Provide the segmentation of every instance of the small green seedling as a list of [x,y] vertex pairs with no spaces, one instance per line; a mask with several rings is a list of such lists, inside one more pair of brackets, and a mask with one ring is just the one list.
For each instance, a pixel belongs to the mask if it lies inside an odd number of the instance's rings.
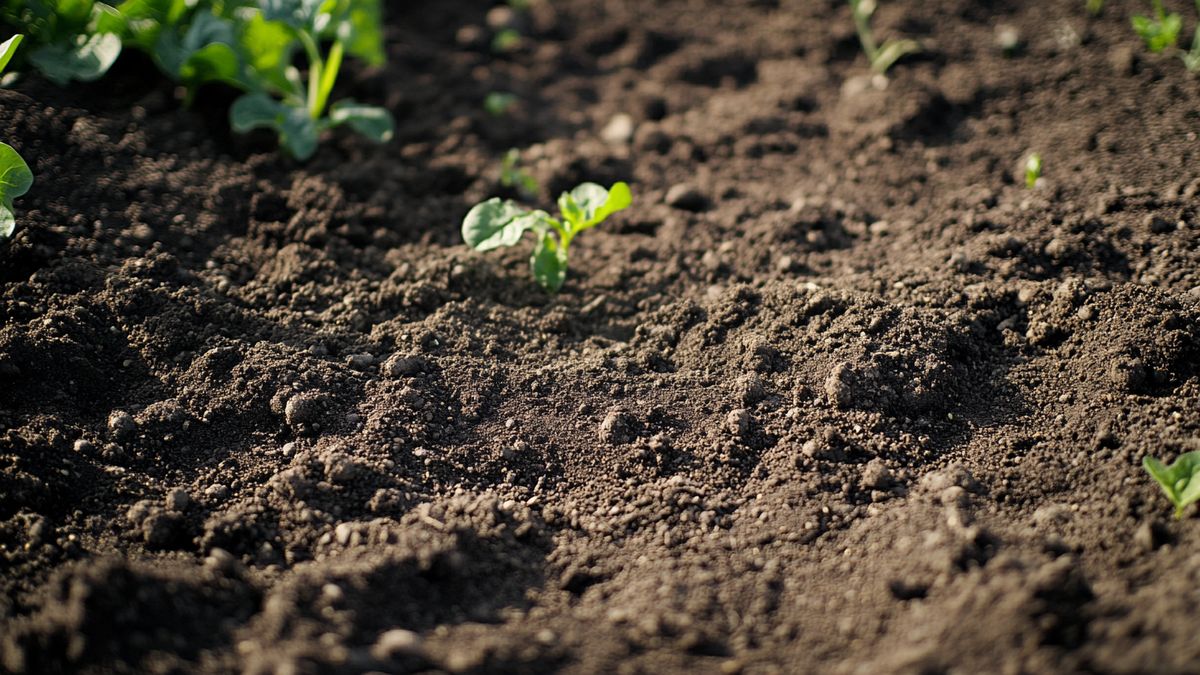
[[1155,12],[1154,18],[1141,15],[1132,16],[1132,25],[1135,31],[1143,40],[1149,50],[1153,53],[1159,53],[1176,45],[1178,40],[1178,36],[1182,28],[1182,17],[1177,13],[1169,13],[1165,11],[1161,0],[1152,0]]
[[533,275],[540,285],[549,292],[556,292],[561,289],[566,277],[569,249],[573,239],[580,233],[603,222],[611,215],[630,206],[632,202],[631,191],[626,183],[618,182],[608,189],[593,183],[585,183],[559,196],[558,205],[562,219],[555,219],[544,211],[526,209],[510,201],[492,198],[473,207],[462,223],[462,235],[465,242],[477,251],[486,251],[518,244],[526,231],[533,231],[537,240],[530,262]]
[[[1198,25],[1195,30],[1192,43],[1190,50],[1183,52],[1181,51],[1180,56],[1189,72],[1195,72],[1200,71],[1200,25]],[[1200,0],[1196,0],[1197,13],[1200,14]]]
[[539,182],[527,172],[520,168],[520,151],[513,147],[505,155],[502,161],[500,180],[502,186],[516,189],[529,199],[536,196],[540,189]]
[[499,54],[506,54],[511,53],[517,50],[522,46],[523,38],[520,32],[511,28],[506,28],[499,31],[494,37],[491,44],[492,51]]
[[509,113],[516,104],[518,99],[515,94],[504,92],[493,91],[486,96],[483,105],[485,111],[490,115],[494,117],[501,117]]
[[1105,0],[1086,0],[1086,8],[1089,14],[1095,17],[1100,15],[1104,9]]
[[[15,229],[16,222],[13,207],[13,201],[27,192],[33,181],[33,175],[26,163],[16,150],[7,144],[0,142],[0,239],[10,237]],[[23,39],[23,35],[16,35],[0,44],[0,73],[1,75]]]
[[850,5],[858,37],[864,52],[869,59],[872,70],[881,75],[885,74],[895,62],[905,55],[922,51],[919,43],[910,39],[886,40],[881,47],[875,40],[870,24],[870,19],[877,7],[876,0],[848,0]]
[[1182,519],[1184,508],[1200,499],[1200,480],[1196,479],[1200,472],[1200,451],[1193,451],[1182,454],[1169,466],[1165,466],[1158,460],[1149,456],[1144,457],[1143,464],[1146,471],[1157,481],[1168,498],[1175,506],[1175,518]]
[[1025,182],[1028,189],[1036,188],[1038,181],[1042,178],[1043,164],[1042,156],[1038,153],[1032,153],[1028,158],[1025,165]]

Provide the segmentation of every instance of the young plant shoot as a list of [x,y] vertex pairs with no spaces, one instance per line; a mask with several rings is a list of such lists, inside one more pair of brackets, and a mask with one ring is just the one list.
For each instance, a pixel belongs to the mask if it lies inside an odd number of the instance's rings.
[[[260,12],[244,24],[240,41],[245,53],[252,90],[235,101],[230,113],[232,128],[239,133],[262,127],[276,131],[284,148],[297,159],[304,160],[314,154],[321,132],[344,124],[375,142],[385,142],[393,136],[394,120],[386,109],[346,100],[327,105],[344,57],[348,53],[375,65],[383,61],[378,1],[355,0],[260,0]],[[292,62],[292,51],[297,44],[303,48],[308,67],[306,84]],[[331,44],[323,49],[325,40]]]
[[1161,0],[1152,0],[1155,13],[1154,17],[1139,15],[1132,17],[1132,25],[1135,31],[1143,40],[1151,53],[1159,53],[1169,48],[1173,48],[1177,43],[1179,34],[1182,28],[1182,17],[1177,13],[1168,13],[1164,8]]
[[877,7],[876,0],[848,0],[861,46],[869,61],[872,69],[877,74],[884,75],[894,63],[904,56],[921,50],[920,44],[912,39],[886,40],[881,46],[876,42],[869,22]]
[[502,186],[516,189],[526,198],[532,199],[537,196],[540,186],[537,179],[520,167],[520,151],[513,147],[504,156],[501,167],[500,182]]
[[1043,166],[1042,156],[1038,153],[1032,153],[1028,158],[1025,165],[1025,181],[1027,189],[1034,189],[1037,185],[1042,176]]
[[518,244],[527,230],[534,233],[536,242],[530,261],[533,276],[543,288],[552,293],[559,291],[565,281],[571,243],[578,234],[601,223],[611,215],[631,206],[632,196],[627,183],[619,182],[608,189],[593,183],[585,183],[561,195],[558,200],[561,219],[554,218],[544,211],[526,209],[510,201],[492,198],[473,207],[462,222],[463,241],[479,252]]
[[1168,467],[1158,460],[1149,456],[1144,457],[1143,464],[1146,471],[1157,481],[1168,498],[1175,506],[1175,517],[1181,520],[1185,507],[1200,499],[1200,481],[1197,477],[1200,473],[1200,451],[1193,451],[1182,454]]
[[[13,207],[13,201],[27,192],[33,181],[33,176],[27,164],[14,148],[0,141],[0,239],[12,236],[16,223]],[[2,73],[23,39],[23,35],[16,35],[0,44],[0,75]]]
[[[1180,56],[1184,63],[1188,71],[1194,73],[1200,71],[1200,25],[1196,26],[1191,47],[1186,53],[1181,51]],[[1200,15],[1200,0],[1196,0],[1196,6],[1198,15]]]

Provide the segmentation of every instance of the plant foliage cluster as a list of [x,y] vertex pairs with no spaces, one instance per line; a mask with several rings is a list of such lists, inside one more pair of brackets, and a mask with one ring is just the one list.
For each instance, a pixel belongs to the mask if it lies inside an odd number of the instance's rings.
[[348,55],[375,66],[384,63],[380,0],[125,0],[113,5],[93,0],[0,0],[0,19],[25,34],[29,46],[22,61],[59,85],[97,79],[106,73],[124,49],[136,49],[149,55],[165,75],[185,87],[189,102],[201,85],[218,82],[243,91],[230,110],[231,125],[239,133],[261,127],[275,131],[283,147],[298,160],[313,155],[322,130],[344,125],[375,141],[386,141],[392,134],[393,120],[385,109],[348,100],[329,103],[343,61]]

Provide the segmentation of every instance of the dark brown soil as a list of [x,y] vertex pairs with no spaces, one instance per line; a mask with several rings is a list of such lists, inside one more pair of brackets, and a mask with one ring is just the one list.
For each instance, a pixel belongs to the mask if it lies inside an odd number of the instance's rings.
[[[486,1],[389,5],[389,67],[348,72],[340,94],[387,104],[399,120],[396,140],[382,148],[338,134],[305,166],[281,158],[270,136],[231,137],[223,118],[230,94],[216,89],[188,111],[146,61],[127,57],[105,82],[59,90],[33,77],[0,94],[1,136],[29,158],[37,183],[18,204],[20,230],[0,251],[0,667],[13,672],[753,672],[1193,672],[1200,658],[1194,619],[1200,596],[1200,530],[1194,517],[1180,521],[1138,464],[1200,446],[1200,86],[1176,58],[1145,54],[1127,20],[1144,3],[1111,1],[1097,20],[1078,2],[885,1],[877,30],[920,38],[926,51],[897,65],[886,91],[861,86],[865,67],[843,2],[831,0],[557,0],[534,5],[523,50],[499,59],[486,49]],[[520,146],[546,201],[578,181],[630,180],[636,206],[580,239],[564,293],[548,298],[529,278],[525,249],[479,256],[461,244],[457,226],[472,203],[498,193],[500,156]],[[480,103],[494,89],[522,97],[513,116],[489,118]],[[1045,156],[1045,185],[1026,190],[1018,169],[1031,149]],[[995,42],[999,24],[1017,28],[1024,47],[1006,58]],[[635,122],[630,143],[600,133],[621,113]]]

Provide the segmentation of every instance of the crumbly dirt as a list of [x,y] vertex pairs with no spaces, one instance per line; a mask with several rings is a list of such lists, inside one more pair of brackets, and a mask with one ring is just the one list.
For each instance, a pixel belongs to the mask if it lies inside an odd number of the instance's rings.
[[[1192,515],[1178,522],[1139,462],[1200,448],[1200,88],[1176,58],[1145,54],[1127,21],[1141,3],[1112,0],[1095,20],[1077,2],[884,1],[875,22],[881,34],[918,37],[926,49],[896,66],[884,91],[869,83],[844,3],[831,0],[559,0],[536,3],[522,26],[528,40],[511,56],[490,53],[486,1],[438,3],[390,2],[386,70],[349,69],[338,94],[386,104],[398,118],[397,138],[383,148],[337,133],[303,166],[279,156],[269,135],[231,136],[223,115],[231,95],[214,88],[187,110],[145,59],[125,57],[105,82],[59,89],[30,76],[0,95],[3,137],[31,161],[37,183],[18,204],[20,231],[0,249],[0,668],[17,673],[647,672],[1022,673],[1193,671],[1200,655],[1192,618],[1200,600],[1200,532]],[[523,250],[476,255],[461,244],[457,227],[471,203],[499,193],[500,157],[518,146],[545,202],[580,180],[631,182],[636,206],[579,239],[564,292],[550,298],[532,283]],[[494,119],[480,105],[490,90],[519,95],[513,114]],[[1030,150],[1046,158],[1043,184],[1026,190],[1019,168]],[[1017,29],[1022,48],[1005,56],[995,39],[1001,24]]]

